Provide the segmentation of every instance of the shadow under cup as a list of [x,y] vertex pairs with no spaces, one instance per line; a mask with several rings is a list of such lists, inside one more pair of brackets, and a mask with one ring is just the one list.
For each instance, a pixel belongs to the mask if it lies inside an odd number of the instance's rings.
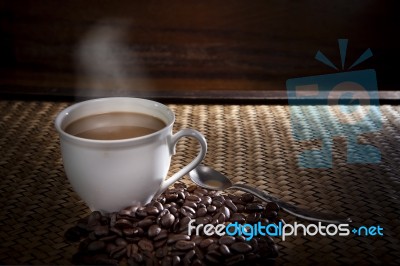
[[[118,98],[106,98],[91,100],[75,104],[62,111],[55,120],[55,126],[60,136],[61,150],[65,172],[73,188],[86,203],[92,211],[97,210],[104,213],[116,211],[134,204],[146,204],[158,193],[163,192],[159,190],[168,172],[176,143],[181,137],[199,134],[203,140],[199,140],[202,148],[199,154],[193,162],[179,172],[180,176],[173,176],[175,180],[166,180],[171,184],[199,164],[205,155],[206,144],[203,136],[196,131],[190,129],[179,136],[172,135],[172,128],[175,118],[174,113],[165,105],[149,100],[134,98],[116,97]],[[77,120],[88,116],[112,112],[130,112],[147,114],[160,119],[165,123],[165,127],[153,133],[135,138],[111,140],[98,140],[82,138],[69,134],[64,130],[68,125]]]

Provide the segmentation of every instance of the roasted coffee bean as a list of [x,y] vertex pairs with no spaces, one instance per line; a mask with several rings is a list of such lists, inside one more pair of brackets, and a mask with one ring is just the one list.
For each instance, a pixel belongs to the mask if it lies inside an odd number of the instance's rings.
[[199,225],[200,224],[204,224],[202,225],[210,223],[211,221],[210,217],[206,216],[204,217],[200,217],[196,218],[195,223],[195,224]]
[[222,202],[217,200],[213,200],[212,205],[213,205],[218,208],[219,208],[224,205],[223,204]]
[[90,251],[98,251],[104,249],[106,246],[104,241],[94,241],[90,243],[89,243],[87,247],[87,250]]
[[252,212],[254,213],[251,213],[247,216],[246,221],[246,222],[250,224],[254,224],[260,221],[261,217],[261,213],[257,212]]
[[123,234],[124,235],[128,237],[132,237],[134,234],[134,228],[125,228],[122,230]]
[[214,225],[224,223],[226,220],[225,214],[220,212],[219,212],[214,215],[211,223]]
[[169,209],[170,213],[174,215],[175,216],[177,216],[178,212],[178,208],[174,207],[176,206],[171,206]]
[[115,239],[115,244],[118,246],[127,246],[128,244],[126,240],[122,238],[119,238]]
[[195,254],[195,250],[189,250],[191,251],[187,252],[183,259],[183,261],[184,265],[190,265],[192,260],[196,253]]
[[262,257],[258,254],[256,254],[252,252],[247,254],[246,253],[246,257],[245,255],[246,260],[256,261],[257,260],[261,258]]
[[230,246],[232,250],[233,250],[239,253],[247,253],[251,251],[252,250],[252,246],[244,242],[237,242],[235,243],[234,243]]
[[157,202],[154,202],[153,206],[157,208],[159,212],[163,211],[164,210],[164,206],[159,201],[155,201]]
[[168,236],[168,231],[165,229],[161,229],[160,233],[152,239],[155,241],[158,241],[164,239],[166,239]]
[[174,222],[175,220],[175,216],[169,213],[168,213],[164,215],[161,220],[161,225],[166,228],[170,228]]
[[181,191],[177,193],[178,197],[178,201],[180,198],[181,200],[185,200],[186,197],[184,192]]
[[198,206],[195,202],[191,201],[185,201],[183,204],[183,206],[187,206],[193,208],[193,209],[197,209]]
[[198,196],[200,197],[204,195],[207,195],[208,194],[208,190],[198,187],[197,187],[195,191],[193,193]]
[[222,255],[227,256],[231,255],[231,254],[230,250],[228,246],[224,244],[222,244],[221,246],[220,244],[219,251],[220,251]]
[[176,256],[172,256],[172,265],[175,266],[179,265],[181,261],[180,257],[175,255]]
[[129,209],[124,209],[118,212],[118,217],[122,217],[127,219],[135,217],[135,213],[132,213],[132,211],[129,207]]
[[117,249],[117,245],[116,245],[113,243],[109,243],[107,244],[105,250],[106,248],[107,253],[111,253],[116,247]]
[[248,243],[252,246],[252,252],[257,252],[259,248],[258,241],[257,239],[253,237]]
[[114,241],[117,237],[117,235],[113,235],[115,234],[107,236],[100,238],[99,239],[100,241],[109,242]]
[[245,210],[245,205],[240,204],[236,204],[237,210],[237,212],[244,212]]
[[266,219],[267,217],[270,221],[274,221],[277,217],[277,212],[275,211],[269,211],[267,212],[266,213]]
[[220,263],[221,257],[221,253],[217,252],[219,251],[214,250],[212,251],[207,253],[205,257],[207,261],[211,262],[212,263]]
[[158,258],[162,258],[168,255],[168,246],[165,245],[161,247],[156,250],[155,255]]
[[138,227],[134,227],[133,230],[133,236],[136,237],[144,236],[145,234],[144,230],[142,228]]
[[122,230],[119,229],[115,227],[111,227],[109,230],[115,234],[119,236],[123,236],[123,234]]
[[260,203],[250,203],[246,205],[246,211],[251,212],[260,212],[264,210],[264,206]]
[[202,236],[196,235],[192,235],[191,240],[192,241],[194,242],[196,246],[199,246],[202,240],[203,242],[204,238]]
[[132,255],[136,253],[138,253],[139,249],[138,245],[134,243],[132,244],[130,244],[131,253]]
[[204,208],[199,208],[197,211],[196,216],[198,217],[202,217],[206,215],[207,213],[207,209],[203,207]]
[[244,261],[245,259],[244,255],[242,254],[239,254],[235,255],[231,257],[226,259],[225,261],[226,265],[235,265],[240,263]]
[[196,254],[196,257],[201,260],[204,260],[204,254],[202,250],[198,245],[197,243],[194,249]]
[[194,208],[187,206],[183,206],[181,209],[181,210],[184,209],[188,212],[194,215],[195,214],[196,214],[195,208]]
[[236,241],[241,242],[246,242],[246,237],[245,237],[242,235],[239,235],[235,236]]
[[169,193],[165,195],[166,202],[170,202],[174,201],[178,199],[178,194],[176,193]]
[[234,204],[240,204],[242,205],[246,203],[244,202],[243,202],[240,196],[234,195],[229,195],[229,197],[232,201]]
[[215,199],[216,201],[225,202],[225,197],[221,195],[217,195],[219,196],[214,196],[213,198],[213,202]]
[[132,256],[132,257],[136,263],[140,263],[143,262],[143,256],[139,253],[134,253]]
[[272,258],[273,258],[277,257],[279,253],[278,248],[278,246],[274,243],[269,245],[269,249],[270,253],[269,253]]
[[101,237],[106,236],[109,234],[109,228],[110,227],[106,226],[99,225],[94,227],[94,233],[97,237]]
[[241,197],[241,201],[243,201],[245,203],[249,203],[254,201],[254,195],[253,195],[249,193],[244,193]]
[[218,243],[214,242],[210,244],[207,248],[207,252],[209,253],[209,252],[218,250],[220,245]]
[[155,224],[154,224],[150,226],[148,230],[148,236],[151,238],[153,238],[157,236],[161,231],[161,227],[159,225]]
[[144,251],[151,251],[149,252],[153,251],[154,248],[152,242],[150,240],[146,239],[141,239],[138,243],[139,248]]
[[93,240],[97,240],[97,237],[93,231],[89,233],[88,238],[88,239]]
[[118,258],[125,254],[127,251],[125,246],[117,246],[111,250],[109,254],[111,258]]
[[224,213],[225,219],[224,221],[227,220],[231,219],[230,218],[231,212],[228,207],[224,206],[222,206],[219,210],[223,215]]
[[202,240],[199,245],[200,248],[204,249],[208,247],[210,245],[215,242],[215,240],[211,238],[207,238],[203,240]]
[[194,266],[202,266],[205,264],[203,264],[201,259],[195,259],[192,263],[191,265]]
[[224,245],[230,245],[234,243],[235,241],[235,237],[231,236],[224,235],[226,236],[222,236],[219,240],[219,244]]
[[136,210],[136,216],[140,217],[144,217],[143,218],[147,216],[148,214],[146,210],[146,207],[142,207],[144,206],[140,207]]
[[207,205],[207,212],[212,213],[216,211],[217,207],[213,205],[209,205],[208,207]]
[[131,222],[129,220],[125,219],[120,219],[116,221],[115,226],[117,228],[123,230],[121,229],[127,228],[131,228],[133,226]]
[[193,218],[195,216],[195,212],[194,209],[191,208],[187,206],[183,206],[180,210],[180,211],[183,216],[188,216],[186,217]]
[[157,207],[153,206],[148,206],[147,208],[146,206],[146,211],[148,214],[149,215],[155,216],[159,214],[160,211],[159,211]]
[[167,238],[165,238],[154,242],[154,248],[159,248],[165,245],[167,241]]
[[184,251],[192,249],[195,247],[195,243],[192,241],[180,240],[175,243],[175,248],[179,250]]
[[188,229],[188,225],[191,219],[192,218],[190,218],[186,216],[187,217],[182,217],[184,218],[180,219],[179,224],[179,230],[182,231],[186,230]]
[[230,219],[231,222],[236,222],[240,223],[240,224],[245,222],[246,221],[246,217],[243,214],[239,213],[233,213]]
[[133,252],[132,247],[133,244],[128,244],[126,248],[127,250],[127,254],[126,254],[128,258],[132,256]]
[[237,208],[238,209],[236,205],[231,201],[233,200],[227,199],[225,200],[225,204],[232,212],[236,213],[234,212],[237,212]]
[[270,211],[274,211],[278,212],[280,210],[280,206],[276,203],[274,202],[270,202],[266,205],[265,209],[267,212]]
[[191,201],[196,203],[200,203],[201,199],[199,196],[195,195],[190,195],[186,197],[186,200]]
[[167,256],[163,257],[163,258],[161,262],[161,266],[171,266],[172,264],[172,258],[170,256]]
[[266,226],[271,222],[266,218],[262,218],[260,219],[261,225],[262,225]]
[[171,244],[176,242],[180,240],[190,240],[190,236],[189,235],[179,234],[170,234],[168,237],[167,244]]
[[197,209],[203,208],[207,208],[208,207],[204,204],[202,203],[198,203],[200,204],[197,204]]
[[169,209],[165,206],[163,207],[165,207],[163,211],[160,212],[157,218],[161,218],[167,214],[171,213],[170,212]]
[[148,228],[150,226],[155,223],[155,219],[149,218],[152,216],[150,216],[146,217],[146,218],[142,220],[137,223],[137,226],[144,229]]
[[212,198],[209,196],[202,196],[201,199],[200,203],[205,204],[206,206],[211,204],[212,202]]

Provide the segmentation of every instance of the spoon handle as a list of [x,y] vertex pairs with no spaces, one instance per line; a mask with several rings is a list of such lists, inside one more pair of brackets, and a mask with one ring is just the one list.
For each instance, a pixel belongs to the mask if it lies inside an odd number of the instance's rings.
[[236,189],[250,193],[264,201],[269,202],[274,202],[279,205],[282,210],[292,215],[305,220],[317,222],[321,222],[338,224],[343,223],[350,223],[352,222],[350,218],[346,218],[332,214],[323,213],[306,209],[300,208],[288,203],[278,199],[266,193],[251,186],[244,184],[235,184],[228,188],[231,189]]

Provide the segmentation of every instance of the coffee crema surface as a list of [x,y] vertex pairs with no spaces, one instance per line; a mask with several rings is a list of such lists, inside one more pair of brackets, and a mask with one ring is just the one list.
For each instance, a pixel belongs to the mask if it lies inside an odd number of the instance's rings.
[[78,137],[82,138],[98,140],[116,140],[134,138],[144,136],[158,131],[166,126],[165,122],[158,118],[147,114],[132,112],[111,112],[109,113],[97,114],[84,117],[74,121],[65,127],[65,132]]

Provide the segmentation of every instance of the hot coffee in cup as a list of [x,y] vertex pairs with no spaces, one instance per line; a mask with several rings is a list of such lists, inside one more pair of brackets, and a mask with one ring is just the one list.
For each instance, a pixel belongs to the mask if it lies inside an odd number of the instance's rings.
[[71,123],[65,128],[65,132],[78,137],[90,139],[103,140],[115,140],[139,137],[153,133],[160,130],[167,125],[160,119],[156,117],[142,113],[124,112],[113,112],[111,113],[96,114],[81,118]]
[[[55,125],[60,137],[61,151],[66,174],[73,188],[92,210],[98,210],[104,212],[113,212],[134,204],[146,204],[157,194],[161,193],[170,185],[186,174],[200,163],[206,154],[207,144],[202,134],[192,129],[184,129],[172,135],[172,127],[175,120],[174,113],[165,105],[152,101],[143,99],[123,97],[114,97],[91,100],[75,104],[60,112],[55,121]],[[200,142],[200,152],[193,161],[169,178],[165,180],[170,166],[171,158],[175,151],[175,145],[181,137],[194,137]]]

